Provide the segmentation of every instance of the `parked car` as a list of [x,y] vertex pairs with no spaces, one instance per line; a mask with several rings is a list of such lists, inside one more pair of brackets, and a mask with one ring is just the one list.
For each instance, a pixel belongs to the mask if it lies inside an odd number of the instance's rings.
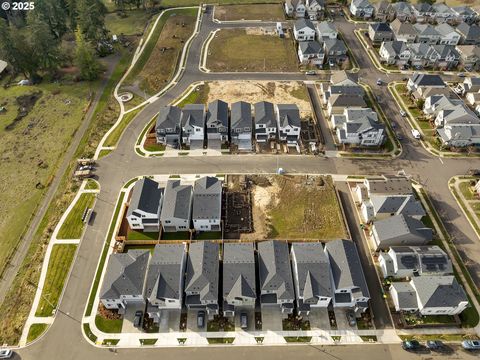
[[14,352],[10,349],[0,349],[0,359],[8,359],[12,357],[13,353]]
[[141,327],[143,315],[143,312],[140,310],[139,310],[135,312],[134,323],[133,321],[134,327],[138,328]]
[[469,169],[468,174],[471,176],[480,176],[480,169]]
[[382,79],[377,79],[376,84],[380,86],[384,83],[383,82]]
[[421,135],[419,131],[415,129],[413,129],[411,130],[412,136],[416,139],[421,139]]
[[445,346],[442,341],[436,340],[430,340],[426,342],[426,344],[427,348],[434,351],[441,351],[445,349]]
[[247,313],[244,312],[240,314],[240,325],[242,329],[247,329],[248,327],[248,318]]
[[402,343],[402,347],[404,350],[411,351],[417,351],[421,349],[421,345],[418,341],[414,340],[409,340],[407,341],[403,341]]
[[467,350],[480,350],[480,340],[466,340],[462,341],[462,347]]
[[392,121],[391,123],[391,127],[394,129],[398,128],[397,127],[396,123]]
[[306,71],[305,74],[306,75],[316,75],[316,72],[313,70],[308,70],[310,71]]
[[397,139],[400,141],[404,140],[403,139],[403,135],[401,133],[397,132],[396,135]]
[[406,117],[407,114],[406,113],[404,110],[400,110],[400,114],[402,117]]
[[204,328],[205,324],[205,311],[198,311],[197,316],[197,327],[200,328]]
[[334,67],[336,64],[335,60],[333,59],[329,59],[328,63],[330,67]]
[[349,325],[352,327],[356,326],[357,323],[355,315],[353,311],[351,310],[347,310],[346,313],[346,317]]
[[458,77],[463,78],[465,77],[465,73],[460,73],[459,72]]

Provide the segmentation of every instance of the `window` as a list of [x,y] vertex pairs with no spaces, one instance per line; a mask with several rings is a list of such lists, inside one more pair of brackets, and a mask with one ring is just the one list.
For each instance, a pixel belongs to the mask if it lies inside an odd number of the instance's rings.
[[248,132],[252,130],[248,127],[245,127],[244,130],[246,132]]
[[236,129],[235,130],[236,133],[241,133],[242,129],[238,128]]
[[166,220],[164,221],[166,224],[170,224],[172,222],[170,220]]

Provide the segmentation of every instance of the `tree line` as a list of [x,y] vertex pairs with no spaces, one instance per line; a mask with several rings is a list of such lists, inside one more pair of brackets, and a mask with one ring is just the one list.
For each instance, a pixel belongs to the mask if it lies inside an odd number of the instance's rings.
[[[105,17],[107,9],[101,0],[35,0],[35,9],[30,11],[8,11],[0,10],[0,59],[7,61],[16,73],[20,73],[33,82],[39,81],[44,73],[52,74],[61,66],[73,63],[79,67],[81,80],[93,80],[97,78],[100,70],[95,51],[99,44],[107,38],[108,32],[105,27]],[[65,44],[75,39],[74,47]]]

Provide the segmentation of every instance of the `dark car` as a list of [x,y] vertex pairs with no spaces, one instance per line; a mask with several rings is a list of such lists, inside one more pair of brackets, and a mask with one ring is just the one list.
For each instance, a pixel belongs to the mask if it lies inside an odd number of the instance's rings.
[[427,348],[433,351],[443,351],[445,348],[445,346],[442,341],[436,340],[430,340],[426,342],[426,344]]
[[135,312],[134,323],[133,321],[134,327],[138,328],[141,327],[143,315],[143,312],[140,310],[139,310]]
[[347,323],[348,321],[349,326],[353,327],[356,326],[357,323],[354,311],[348,310],[346,312]]
[[411,351],[417,351],[421,349],[422,347],[420,343],[418,341],[414,340],[410,340],[406,341],[403,341],[402,343],[402,347],[404,350]]
[[197,327],[200,328],[204,328],[205,324],[205,312],[203,311],[198,311],[197,318]]
[[246,312],[240,314],[240,325],[242,329],[246,329],[248,326],[248,317]]
[[403,135],[400,133],[396,133],[396,136],[399,141],[402,141],[403,139]]
[[480,169],[469,169],[468,174],[472,176],[480,176]]

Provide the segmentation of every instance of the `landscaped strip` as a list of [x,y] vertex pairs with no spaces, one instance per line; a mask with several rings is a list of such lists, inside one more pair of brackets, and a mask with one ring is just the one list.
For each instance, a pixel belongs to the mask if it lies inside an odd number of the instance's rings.
[[105,141],[103,145],[105,147],[112,147],[116,146],[126,128],[136,116],[143,108],[139,108],[124,114],[122,119],[120,123],[116,126],[108,136]]
[[29,343],[35,340],[44,333],[48,326],[48,324],[32,324],[29,329],[28,335],[27,338],[27,343]]
[[58,304],[59,299],[63,290],[65,281],[70,270],[77,247],[77,245],[71,244],[57,244],[53,246],[47,271],[45,282],[42,290],[42,294],[36,311],[35,316],[41,317],[52,316]]
[[61,227],[56,238],[61,239],[77,239],[81,238],[85,224],[82,218],[87,208],[93,208],[94,202],[95,202],[96,194],[92,193],[82,193],[74,206],[71,210]]
[[98,329],[99,330],[105,333],[120,333],[122,329],[123,322],[123,318],[121,319],[106,319],[99,315],[98,314],[95,318],[95,324]]

